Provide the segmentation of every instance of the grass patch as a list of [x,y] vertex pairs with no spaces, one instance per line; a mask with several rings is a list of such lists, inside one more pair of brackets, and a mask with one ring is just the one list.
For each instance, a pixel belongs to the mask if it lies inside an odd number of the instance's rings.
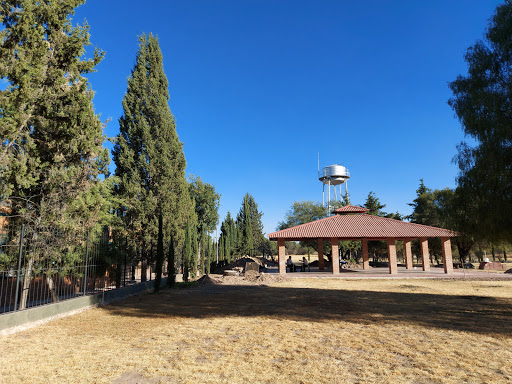
[[196,284],[186,289],[162,289],[159,295],[142,295],[52,322],[43,326],[0,339],[4,352],[0,369],[0,377],[7,382],[42,382],[165,383],[409,383],[511,382],[512,375],[512,281],[496,281],[418,280],[379,280],[293,279],[262,285],[224,285],[219,277],[216,284]]

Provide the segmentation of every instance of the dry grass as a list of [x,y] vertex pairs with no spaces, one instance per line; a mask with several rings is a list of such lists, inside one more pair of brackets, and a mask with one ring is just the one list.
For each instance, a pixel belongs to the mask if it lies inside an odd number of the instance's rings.
[[193,288],[165,290],[158,294],[147,294],[46,324],[40,327],[0,339],[3,354],[0,375],[4,382],[205,383],[432,383],[503,383],[512,381],[512,281],[392,280],[289,279],[267,285],[247,285],[203,284]]

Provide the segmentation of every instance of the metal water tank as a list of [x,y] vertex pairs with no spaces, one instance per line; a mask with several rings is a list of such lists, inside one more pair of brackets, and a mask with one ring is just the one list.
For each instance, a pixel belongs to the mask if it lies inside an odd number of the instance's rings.
[[319,180],[326,184],[332,185],[336,186],[344,183],[350,178],[350,174],[348,170],[344,166],[335,164],[328,166],[324,167],[318,174]]

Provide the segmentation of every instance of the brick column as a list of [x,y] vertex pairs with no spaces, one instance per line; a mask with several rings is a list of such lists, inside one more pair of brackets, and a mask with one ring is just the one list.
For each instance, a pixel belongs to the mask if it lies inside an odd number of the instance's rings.
[[278,241],[278,252],[279,272],[281,274],[286,274],[286,265],[285,244],[285,239],[279,238]]
[[318,252],[319,270],[322,271],[324,270],[324,266],[323,251],[323,239],[318,238]]
[[444,272],[447,274],[452,274],[453,272],[453,262],[451,246],[451,242],[449,237],[442,237],[441,240],[443,258]]
[[339,259],[338,242],[338,238],[332,238],[330,239],[331,245],[331,249],[332,269],[332,273],[335,274],[339,274]]
[[369,261],[368,248],[368,241],[365,237],[361,242],[362,242],[362,247],[363,265],[363,269],[365,270],[370,269]]
[[395,239],[387,239],[388,257],[389,269],[389,273],[392,274],[397,274],[397,263],[396,248]]
[[409,270],[413,268],[412,256],[411,243],[411,239],[404,239],[404,247],[405,259],[406,269]]
[[428,245],[428,239],[426,238],[421,238],[420,241],[420,245],[422,260],[422,265],[423,271],[430,271],[430,263]]

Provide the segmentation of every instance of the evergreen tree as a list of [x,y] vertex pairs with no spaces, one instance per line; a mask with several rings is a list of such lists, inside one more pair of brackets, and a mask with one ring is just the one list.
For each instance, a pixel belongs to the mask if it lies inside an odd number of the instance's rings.
[[189,274],[190,274],[193,255],[191,232],[189,221],[187,221],[185,232],[185,244],[183,250],[183,281],[188,283],[189,279]]
[[197,270],[199,261],[198,254],[198,250],[199,246],[198,241],[197,228],[194,226],[195,227],[191,227],[191,237],[192,253],[190,263],[190,273],[194,280],[197,276]]
[[224,265],[225,263],[225,252],[224,241],[224,237],[220,237],[219,240],[218,244],[219,256],[219,261],[221,261],[221,264]]
[[254,248],[252,227],[250,210],[248,194],[244,198],[242,215],[243,231],[243,250],[246,255],[251,255]]
[[169,244],[168,263],[168,276],[167,285],[170,287],[174,286],[176,279],[175,257],[174,242],[172,234],[171,235]]
[[379,216],[385,216],[385,214],[382,210],[385,206],[385,204],[382,204],[376,196],[374,192],[370,191],[367,197],[367,199],[364,205],[365,208],[369,209],[368,214]]
[[169,100],[168,82],[163,69],[163,61],[157,38],[150,35],[140,35],[135,67],[128,80],[128,88],[123,100],[123,116],[119,119],[120,131],[114,146],[113,157],[116,164],[116,174],[119,180],[115,190],[123,202],[120,208],[133,246],[142,246],[143,257],[147,258],[147,247],[156,236],[157,228],[157,212],[161,212],[166,218],[163,230],[165,239],[169,239],[171,234],[178,245],[183,244],[183,230],[193,208],[185,178],[185,170],[186,164],[181,143],[176,132],[175,121],[168,104]]
[[154,288],[155,292],[158,292],[160,288],[164,258],[163,239],[163,225],[162,220],[163,222],[162,214],[159,215],[159,220],[157,246],[156,272],[155,281],[155,286]]
[[0,197],[10,198],[13,220],[21,219],[35,223],[79,229],[90,227],[97,221],[98,215],[105,202],[101,194],[99,175],[107,172],[108,152],[101,146],[104,140],[101,123],[93,108],[93,93],[84,75],[93,72],[95,67],[103,58],[103,52],[96,49],[91,59],[85,59],[85,47],[89,45],[88,24],[72,26],[70,16],[74,14],[74,9],[86,0],[62,0],[57,3],[32,0],[5,0],[0,4],[0,21],[3,25],[0,35],[0,77],[8,86],[0,91]]
[[264,244],[266,239],[264,235],[263,228],[263,224],[261,219],[264,214],[258,210],[258,206],[255,200],[251,194],[247,193],[246,195],[251,226],[251,230],[253,239],[253,249],[260,249],[263,244]]
[[433,226],[439,226],[439,218],[437,214],[437,209],[435,205],[435,195],[431,189],[426,187],[424,183],[423,179],[420,179],[420,184],[417,190],[416,189],[417,196],[413,202],[414,203],[407,204],[413,208],[412,214],[408,216],[409,220],[414,223]]

